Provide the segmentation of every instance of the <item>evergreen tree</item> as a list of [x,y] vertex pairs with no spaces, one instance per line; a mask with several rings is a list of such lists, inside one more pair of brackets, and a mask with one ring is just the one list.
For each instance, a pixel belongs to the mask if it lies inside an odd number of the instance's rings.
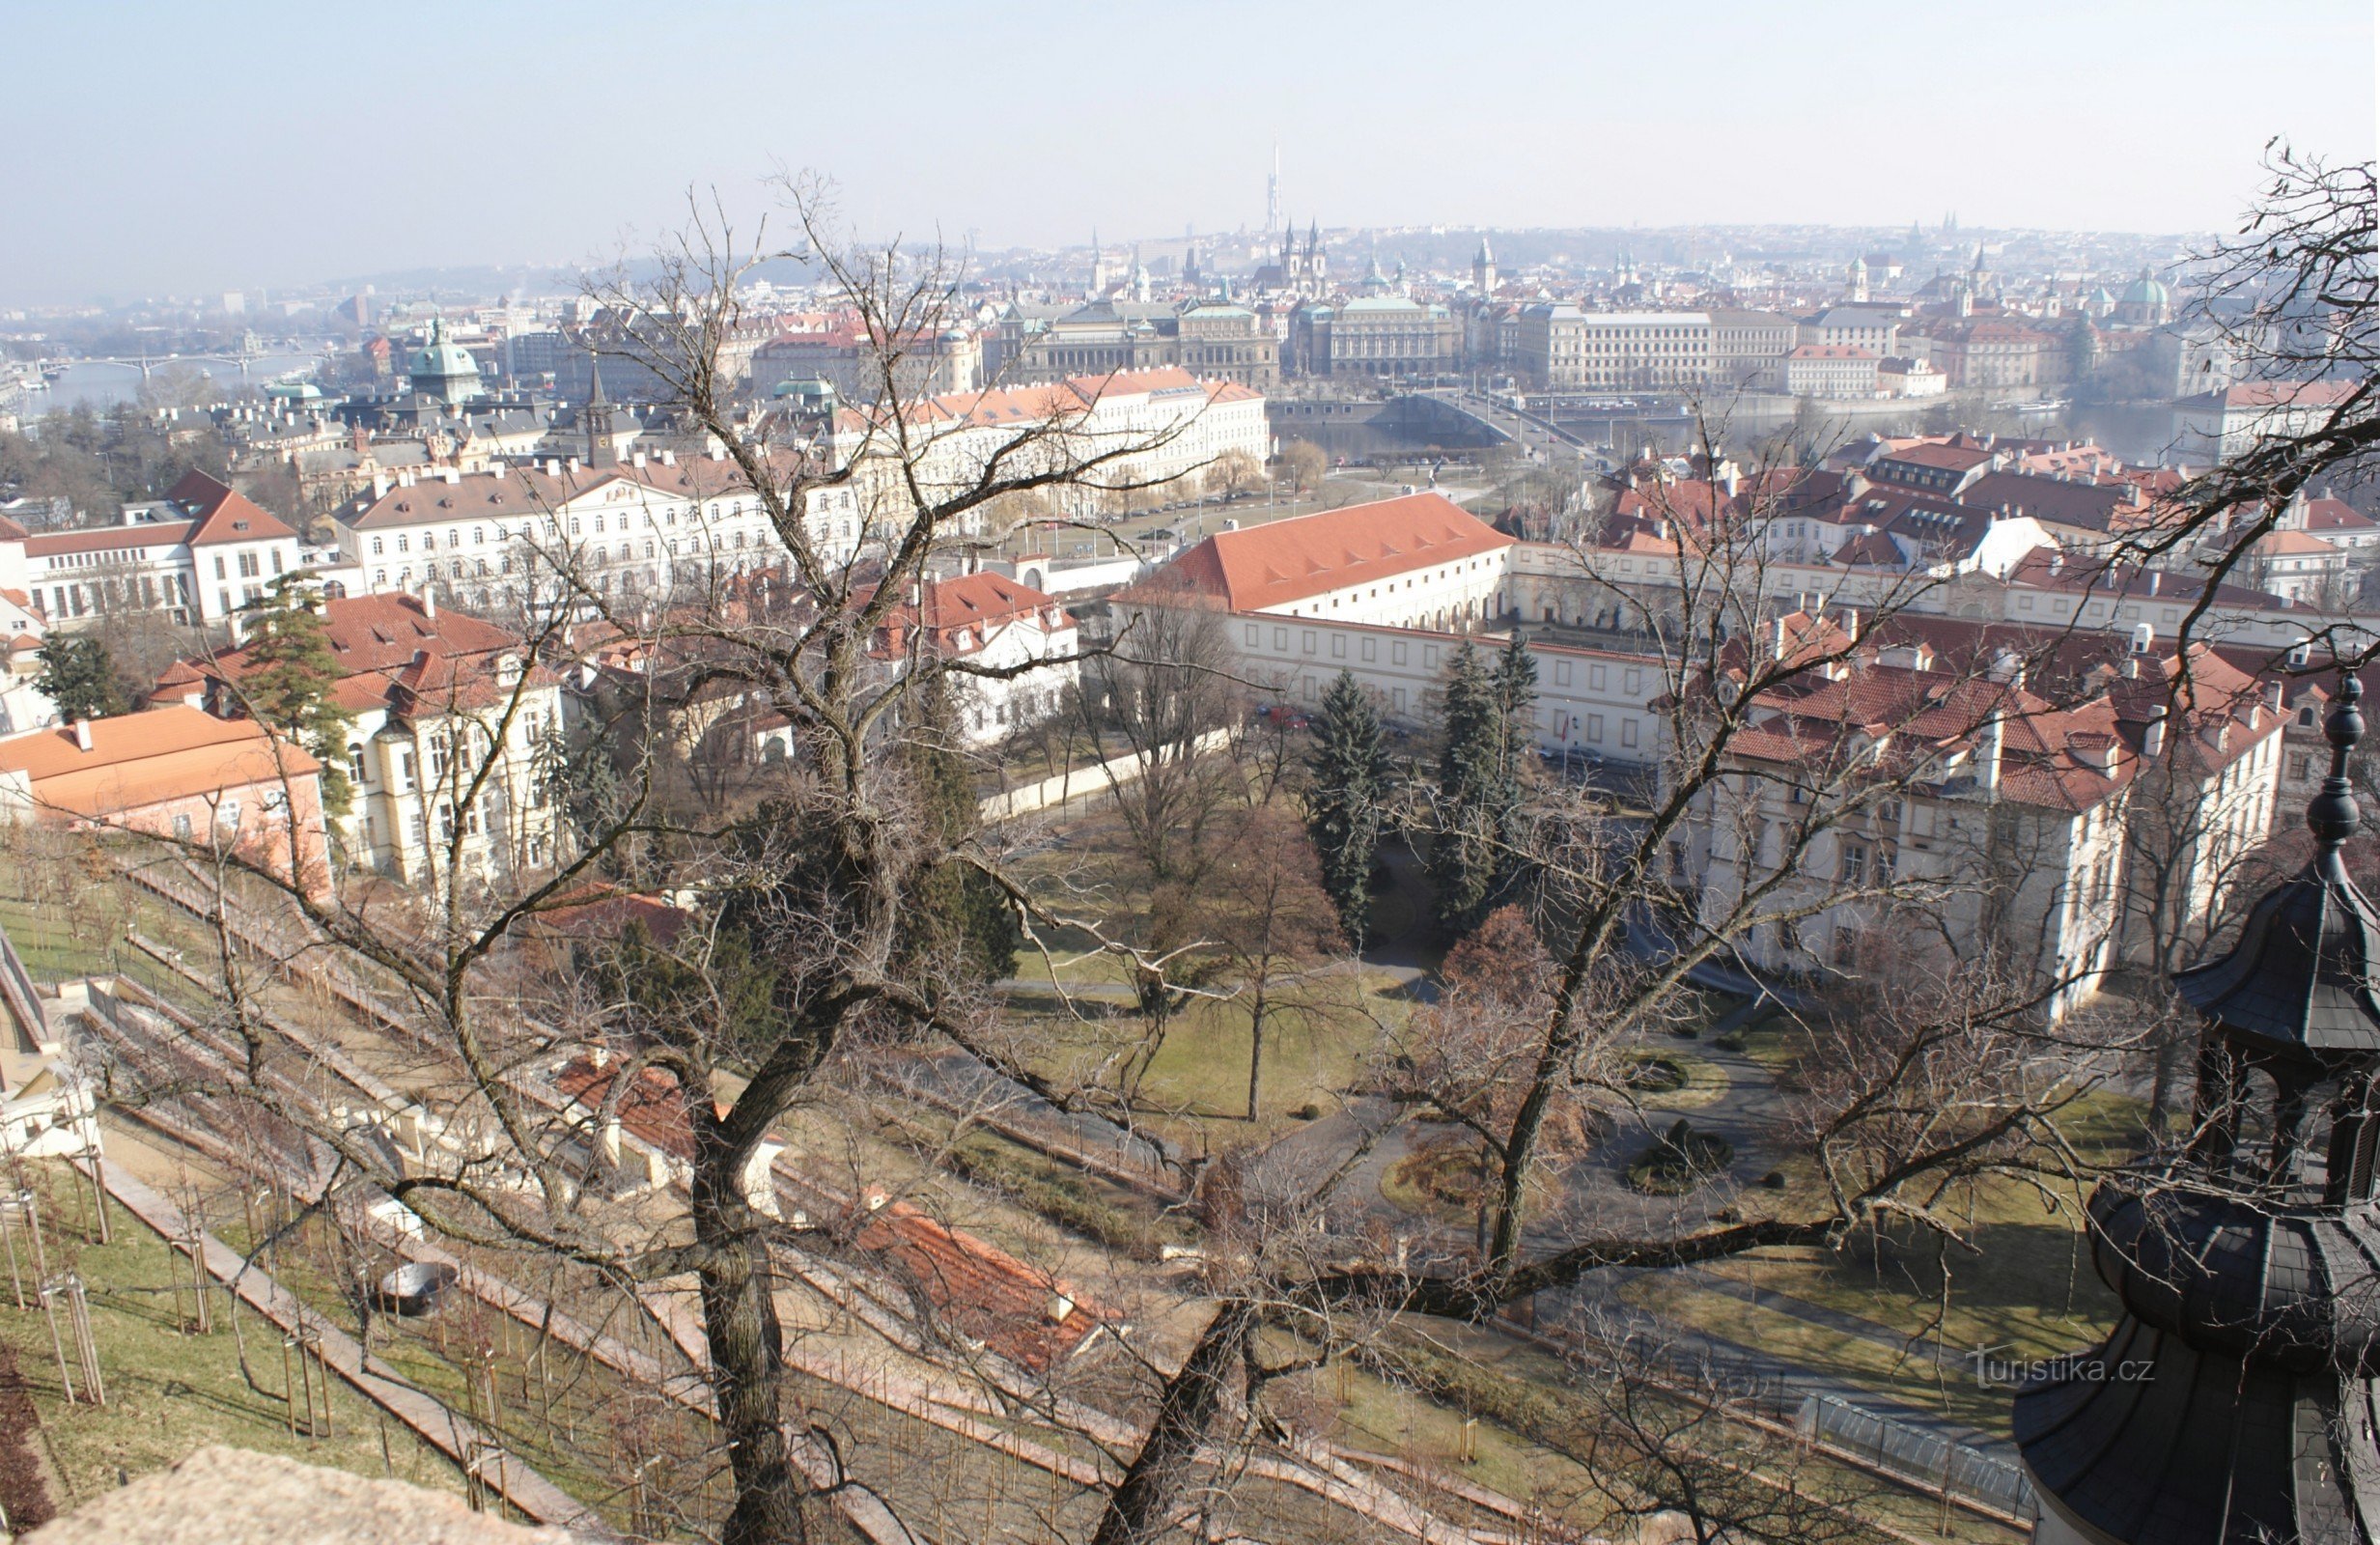
[[251,716],[294,740],[322,764],[322,792],[325,813],[344,816],[350,802],[347,749],[354,716],[335,700],[334,689],[342,674],[317,597],[294,576],[283,576],[263,598],[243,609],[251,638],[242,652],[243,666],[236,685]]
[[1517,634],[1491,667],[1468,639],[1451,660],[1442,695],[1443,743],[1439,776],[1439,833],[1433,845],[1430,867],[1441,923],[1450,933],[1468,933],[1516,886],[1525,868],[1520,819],[1526,762],[1533,737],[1532,715],[1535,693],[1535,664]]
[[96,633],[57,634],[45,640],[38,653],[43,669],[36,687],[54,703],[61,717],[70,721],[102,717],[125,712],[126,705],[114,675],[113,666],[106,646]]
[[1522,856],[1529,851],[1520,825],[1524,791],[1535,740],[1534,707],[1538,668],[1520,632],[1516,629],[1497,662],[1492,684],[1500,723],[1500,758],[1494,808],[1498,840],[1493,894],[1498,899],[1508,898],[1519,885],[1526,866]]
[[1428,865],[1441,923],[1453,933],[1468,932],[1485,913],[1493,886],[1496,867],[1492,849],[1503,734],[1495,686],[1474,646],[1467,639],[1453,653],[1442,690],[1442,723],[1443,736],[1438,780],[1438,823]]
[[1342,670],[1326,694],[1313,726],[1315,744],[1306,761],[1311,779],[1305,794],[1306,829],[1319,859],[1323,887],[1335,906],[1346,935],[1359,946],[1369,926],[1369,878],[1377,849],[1382,809],[1390,784],[1392,771],[1378,713],[1351,672]]
[[[977,868],[953,857],[927,866],[913,881],[914,923],[907,946],[913,959],[947,961],[963,980],[981,984],[1013,974],[1022,928],[1005,893]],[[911,778],[922,813],[945,852],[957,849],[979,829],[979,805],[970,770],[958,748],[961,742],[959,711],[948,677],[937,673],[918,686],[915,726],[898,752]]]

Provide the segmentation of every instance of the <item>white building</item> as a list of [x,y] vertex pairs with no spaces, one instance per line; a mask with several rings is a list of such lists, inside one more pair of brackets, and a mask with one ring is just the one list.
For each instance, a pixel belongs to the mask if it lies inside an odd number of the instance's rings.
[[1890,356],[1880,360],[1877,367],[1879,390],[1886,396],[1900,398],[1925,398],[1946,394],[1947,380],[1944,373],[1925,361],[1905,356]]
[[[1984,670],[1937,657],[1921,635],[1890,644],[1797,614],[1778,647],[1819,646],[1840,658],[1756,706],[1751,720],[1727,748],[1730,772],[1701,797],[1691,836],[1670,851],[1673,877],[1697,888],[1704,921],[1718,925],[1751,885],[1791,861],[1793,875],[1761,905],[1773,911],[1828,903],[1805,917],[1758,926],[1736,946],[1760,969],[1793,972],[1857,966],[1862,935],[1895,925],[1889,901],[1873,893],[1897,885],[1940,885],[1927,909],[1962,953],[1998,939],[2022,950],[2047,977],[2070,977],[2048,1005],[2052,1019],[2091,1000],[2119,958],[2138,957],[2154,936],[2146,912],[2162,908],[2169,928],[2202,929],[2216,916],[2240,857],[2265,840],[2280,774],[2282,716],[2274,694],[2200,647],[2189,664],[2198,707],[2175,716],[2177,657],[2137,652],[2093,667],[2067,700],[2055,703],[2026,688],[2013,652]],[[2140,844],[2154,845],[2165,873],[2151,885],[2130,873]],[[2169,800],[2191,812],[2174,820],[2157,806]],[[1900,782],[1881,791],[1856,773]]]
[[1187,595],[1222,609],[1448,632],[1469,631],[1504,614],[1506,561],[1515,540],[1496,531],[1440,493],[1422,492],[1217,533],[1183,552],[1127,597],[1162,598]]
[[[952,686],[963,733],[971,744],[989,744],[1052,714],[1078,676],[1078,624],[1053,597],[1000,575],[981,573],[927,582],[916,603],[894,606],[870,644],[873,657],[899,671],[925,654],[960,666],[946,677]],[[1009,677],[973,674],[975,669],[996,671],[1037,665]]]
[[1856,344],[1800,344],[1786,355],[1783,363],[1785,389],[1792,396],[1835,399],[1866,399],[1879,395],[1879,354]]
[[[561,688],[518,635],[491,623],[444,608],[428,596],[378,595],[322,601],[326,638],[344,672],[331,693],[352,718],[344,763],[351,790],[348,812],[331,820],[348,861],[418,885],[441,876],[457,829],[461,829],[460,862],[473,872],[498,878],[546,867],[557,859],[561,834],[557,790],[549,785],[550,742],[561,726]],[[225,718],[246,715],[237,687],[251,659],[248,646],[205,659],[183,660],[157,683],[158,700],[182,699]]]
[[1712,315],[1701,312],[1588,312],[1569,303],[1549,302],[1526,306],[1520,314],[1519,365],[1537,385],[1553,389],[1567,387],[1650,389],[1698,384],[1712,379],[1715,334]]
[[158,611],[178,626],[221,626],[241,607],[263,599],[276,577],[301,568],[301,544],[295,530],[220,482],[195,470],[179,481],[164,501],[127,507],[124,523],[115,526],[28,534],[12,522],[0,527],[0,590],[20,592],[48,626],[70,628],[102,626],[108,618],[133,612]]
[[[722,454],[683,459],[664,451],[607,467],[553,459],[520,469],[499,465],[470,474],[449,467],[423,478],[381,479],[335,517],[341,552],[371,594],[414,593],[430,588],[472,609],[504,616],[575,593],[609,600],[668,599],[788,560],[786,545],[738,465]],[[848,567],[866,542],[858,501],[848,486],[809,490],[805,531],[816,554],[830,567]]]
[[1070,378],[1053,383],[944,394],[910,403],[899,427],[864,409],[846,408],[836,414],[833,446],[837,466],[852,468],[860,507],[874,522],[904,524],[915,509],[909,482],[912,476],[928,500],[952,497],[973,488],[991,471],[1001,476],[1085,467],[1079,485],[1051,488],[1047,494],[1066,515],[1095,517],[1194,491],[1189,480],[1236,451],[1261,464],[1271,456],[1271,441],[1262,393],[1233,381],[1200,379],[1178,367]]

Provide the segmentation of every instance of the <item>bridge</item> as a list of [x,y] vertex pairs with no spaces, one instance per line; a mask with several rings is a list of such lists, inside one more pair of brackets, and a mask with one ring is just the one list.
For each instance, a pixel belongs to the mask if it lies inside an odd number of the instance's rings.
[[255,360],[276,354],[316,356],[319,352],[293,342],[284,349],[260,348],[251,336],[238,353],[182,353],[178,351],[131,356],[97,356],[40,360],[36,364],[46,378],[70,369],[98,366],[137,372],[145,380],[157,369],[170,364],[233,365],[244,376]]

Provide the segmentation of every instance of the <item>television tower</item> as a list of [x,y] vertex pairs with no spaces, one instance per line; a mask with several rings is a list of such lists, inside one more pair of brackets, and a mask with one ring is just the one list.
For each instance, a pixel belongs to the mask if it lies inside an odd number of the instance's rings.
[[1267,180],[1267,212],[1265,230],[1269,236],[1279,233],[1281,222],[1279,178],[1279,155],[1277,144],[1274,147],[1272,168]]

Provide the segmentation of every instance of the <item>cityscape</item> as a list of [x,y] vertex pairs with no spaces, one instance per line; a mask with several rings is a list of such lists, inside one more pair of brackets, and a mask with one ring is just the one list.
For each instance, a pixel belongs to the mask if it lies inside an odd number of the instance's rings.
[[2380,688],[2380,30],[2367,4],[2005,5],[1964,16],[1720,5],[1696,18],[1502,0],[1475,14],[1106,9],[636,12],[455,5],[410,41],[363,16],[22,10],[12,20],[34,98],[120,103],[104,128],[0,153],[23,227],[0,265],[0,1542],[1022,1545],[2369,1545],[2380,1521],[2380,768],[2364,699]]

